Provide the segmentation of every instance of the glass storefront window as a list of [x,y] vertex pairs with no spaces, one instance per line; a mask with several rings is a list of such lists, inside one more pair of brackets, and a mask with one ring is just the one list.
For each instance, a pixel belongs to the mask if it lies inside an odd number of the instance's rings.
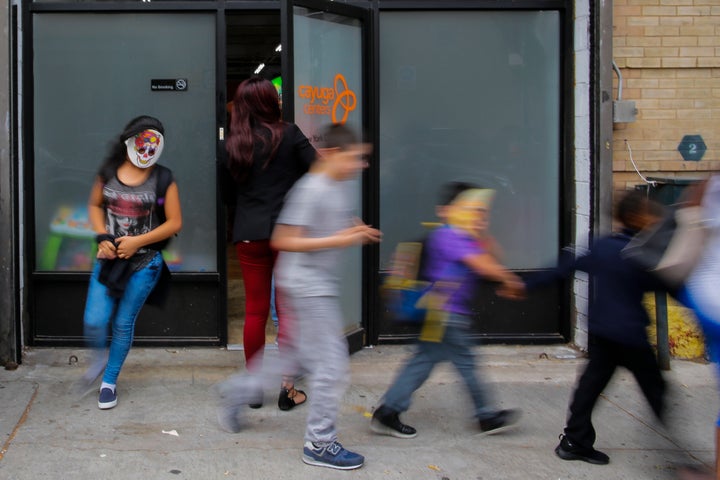
[[381,228],[385,235],[381,247],[381,270],[385,268],[397,243],[422,238],[427,230],[420,223],[436,221],[435,208],[440,185],[453,180],[469,181],[496,190],[490,229],[505,249],[504,263],[515,269],[541,268],[554,261],[559,247],[560,193],[560,16],[556,11],[518,11],[406,12],[380,11],[380,186]]
[[[155,116],[164,123],[166,144],[160,162],[173,170],[180,191],[184,228],[166,250],[166,259],[172,270],[194,272],[217,272],[215,137],[215,14],[121,13],[38,14],[33,17],[34,121],[34,205],[37,271],[87,271],[92,267],[94,236],[88,225],[86,206],[91,185],[112,141],[130,119],[143,114]],[[152,87],[160,84],[178,86],[172,89]]]

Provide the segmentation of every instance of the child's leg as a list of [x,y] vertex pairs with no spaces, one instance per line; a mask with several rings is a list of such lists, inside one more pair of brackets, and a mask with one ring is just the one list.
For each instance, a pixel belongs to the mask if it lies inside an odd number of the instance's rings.
[[403,367],[397,374],[393,382],[381,399],[381,404],[394,412],[406,412],[410,407],[413,393],[422,386],[429,376],[436,364],[447,359],[447,346],[439,342],[418,341],[412,356],[408,359]]
[[624,358],[622,364],[631,371],[656,416],[661,420],[663,419],[664,407],[664,395],[666,388],[665,381],[662,375],[655,354],[649,345],[644,348],[625,348],[622,354]]
[[160,278],[162,266],[162,256],[158,253],[147,266],[136,272],[131,276],[117,310],[113,323],[113,332],[107,366],[103,378],[104,383],[115,385],[119,374],[133,341],[135,322],[138,315],[147,298]]
[[110,319],[114,312],[117,304],[117,299],[110,297],[106,286],[99,282],[98,277],[102,266],[99,261],[94,268],[90,281],[84,314],[84,334],[90,347],[100,350],[106,347],[109,330],[109,325]]
[[564,432],[571,441],[583,448],[592,449],[595,441],[596,435],[592,422],[592,413],[597,400],[611,378],[616,368],[613,347],[603,340],[591,337],[589,348],[590,357],[584,371],[577,384],[569,410],[569,417]]
[[261,241],[239,242],[235,245],[242,272],[245,294],[245,320],[243,334],[243,343],[246,365],[250,368],[259,370],[265,343],[265,330],[270,308],[271,285],[274,260],[274,254],[269,245],[269,240],[259,240]]
[[449,355],[451,361],[463,379],[468,389],[474,403],[476,417],[483,419],[497,412],[492,408],[490,391],[477,375],[477,367],[476,356],[473,350],[473,345],[468,339],[467,332],[454,327],[448,326],[446,330],[444,341],[449,348]]
[[290,297],[292,310],[297,313],[299,339],[297,344],[302,367],[309,372],[310,388],[310,397],[305,440],[320,444],[329,444],[337,439],[336,421],[342,398],[349,382],[349,360],[348,347],[342,328],[342,314],[337,297]]

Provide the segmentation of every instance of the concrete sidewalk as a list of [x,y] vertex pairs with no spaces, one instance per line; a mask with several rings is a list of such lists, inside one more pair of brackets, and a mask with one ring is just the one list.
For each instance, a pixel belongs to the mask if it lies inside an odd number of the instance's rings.
[[239,369],[243,352],[209,348],[133,348],[118,382],[119,406],[109,411],[98,410],[96,393],[80,397],[72,393],[72,386],[87,366],[89,350],[42,347],[28,350],[23,363],[16,371],[0,371],[0,444],[0,478],[5,479],[294,479],[447,479],[452,480],[507,479],[674,479],[676,464],[712,465],[714,458],[714,426],[719,404],[713,366],[674,359],[667,377],[670,387],[668,428],[658,426],[630,374],[619,370],[596,409],[597,448],[609,454],[612,462],[607,467],[559,460],[554,453],[578,369],[585,362],[566,346],[479,346],[482,372],[495,389],[498,406],[522,408],[524,414],[515,430],[492,436],[480,436],[469,413],[469,399],[459,378],[449,366],[440,366],[417,393],[411,409],[402,419],[417,428],[420,435],[410,440],[375,435],[368,429],[371,412],[413,346],[380,346],[359,351],[351,357],[352,383],[346,394],[339,419],[340,441],[347,447],[366,456],[365,467],[351,472],[307,466],[300,461],[306,406],[284,413],[275,408],[276,392],[271,392],[262,409],[245,411],[246,429],[235,435],[218,429],[212,385]]

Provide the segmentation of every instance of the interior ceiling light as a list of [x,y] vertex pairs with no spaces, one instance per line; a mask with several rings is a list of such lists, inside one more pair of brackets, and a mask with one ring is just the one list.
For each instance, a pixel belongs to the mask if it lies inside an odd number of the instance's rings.
[[275,48],[275,52],[281,52],[282,48],[282,45],[281,44],[277,44],[279,45]]
[[258,74],[262,71],[265,66],[265,63],[260,63],[256,69],[255,68],[254,74]]

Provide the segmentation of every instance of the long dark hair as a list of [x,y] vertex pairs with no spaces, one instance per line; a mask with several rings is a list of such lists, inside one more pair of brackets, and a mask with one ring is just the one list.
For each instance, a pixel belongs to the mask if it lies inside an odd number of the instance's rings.
[[115,175],[118,168],[125,160],[127,156],[127,151],[125,141],[129,138],[148,129],[152,129],[157,131],[164,135],[164,126],[159,120],[153,117],[145,115],[141,115],[129,121],[119,136],[111,142],[108,153],[105,158],[99,170],[98,174],[104,183]]
[[244,181],[253,162],[253,154],[258,143],[265,158],[263,168],[270,162],[275,155],[282,137],[285,124],[281,119],[281,111],[277,89],[271,82],[261,77],[252,77],[240,83],[233,98],[230,131],[226,144],[226,149],[229,155],[228,167],[235,181]]

